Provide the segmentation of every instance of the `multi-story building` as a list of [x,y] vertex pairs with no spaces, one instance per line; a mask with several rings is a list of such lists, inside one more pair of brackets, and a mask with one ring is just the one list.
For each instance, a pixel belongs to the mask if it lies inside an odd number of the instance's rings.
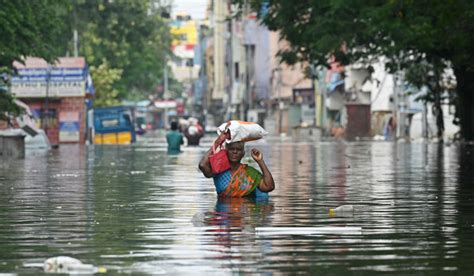
[[314,94],[311,82],[303,73],[305,68],[301,65],[291,66],[282,65],[276,56],[277,52],[285,46],[280,40],[278,33],[269,31],[264,25],[260,24],[257,14],[244,6],[239,16],[228,16],[236,14],[237,8],[227,0],[209,0],[208,15],[210,32],[213,38],[211,43],[207,43],[207,66],[209,111],[217,116],[221,116],[216,122],[231,119],[239,119],[257,122],[269,128],[271,133],[277,134],[282,132],[289,133],[292,127],[303,122],[312,124],[314,120]]
[[198,35],[197,22],[190,17],[192,16],[182,13],[177,13],[175,17],[170,24],[170,31],[173,37],[171,48],[173,55],[170,63],[174,76],[178,81],[190,83],[193,79],[195,79],[199,70],[199,65],[195,61],[195,50],[198,40]]
[[[267,129],[275,134],[291,134],[293,128],[302,125],[311,126],[315,124],[315,96],[314,87],[310,78],[304,73],[308,64],[298,63],[291,66],[281,62],[277,55],[278,51],[283,50],[289,46],[287,41],[281,40],[279,32],[270,32],[270,49],[268,57],[270,61],[270,81],[271,85],[270,106],[269,115],[266,121]],[[270,126],[274,126],[272,130]]]

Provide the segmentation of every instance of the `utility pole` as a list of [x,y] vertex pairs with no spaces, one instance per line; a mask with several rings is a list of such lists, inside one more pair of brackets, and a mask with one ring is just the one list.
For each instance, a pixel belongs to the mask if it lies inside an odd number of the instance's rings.
[[321,94],[319,90],[318,83],[317,85],[316,66],[313,64],[311,64],[311,86],[313,91],[314,101],[314,107],[315,113],[314,122],[314,126],[319,127],[323,126],[322,125],[322,103]]
[[74,57],[78,57],[78,33],[76,29],[74,29],[73,33],[74,49]]
[[[194,100],[193,81],[193,68],[194,64],[193,59],[189,59],[187,63],[187,64],[189,68],[189,88],[186,99],[187,99],[187,101],[185,107],[188,111],[189,112],[187,113],[192,115],[194,110]],[[189,110],[188,108],[189,106]]]
[[281,67],[279,67],[277,68],[278,78],[278,87],[277,85],[278,97],[279,114],[278,123],[279,135],[281,135],[282,131],[282,117],[283,103],[281,100],[281,94],[282,76],[282,71]]
[[163,97],[164,99],[167,95],[168,97],[168,69],[167,62],[167,58],[165,55],[164,66],[164,73],[163,71],[164,85]]
[[220,116],[222,111],[225,115],[225,109],[228,104],[228,99],[225,94],[225,74],[226,70],[225,65],[225,26],[226,28],[225,21],[227,14],[226,12],[224,0],[216,0],[213,5],[214,23],[214,31],[213,35],[214,43],[214,88],[211,100],[219,100],[223,102],[224,109],[219,112]]
[[322,93],[322,112],[323,110],[322,119],[322,131],[323,135],[325,134],[327,125],[326,126],[327,117],[326,98],[326,87],[323,85],[319,85],[319,83],[324,75],[318,79],[318,87],[320,90],[321,95]]
[[49,115],[49,86],[51,70],[51,65],[48,63],[47,62],[46,74],[45,78],[46,82],[45,99],[44,106],[43,121],[44,125],[44,129],[46,136],[48,133],[48,121],[50,116]]
[[394,93],[394,104],[396,123],[396,129],[395,140],[397,140],[400,136],[400,117],[399,104],[400,102],[398,90],[398,72],[396,72],[393,77]]
[[326,93],[325,86],[322,84],[320,82],[323,77],[318,74],[318,70],[314,63],[311,67],[311,82],[313,91],[314,99],[314,126],[321,128],[322,133],[325,131],[327,114],[326,107]]
[[[227,91],[229,98],[229,103],[228,107],[230,119],[233,119],[234,115],[234,111],[233,92],[235,82],[234,75],[235,74],[234,69],[233,40],[234,42],[233,31],[233,19],[231,15],[227,23],[229,32],[226,36],[227,38],[226,45],[227,43],[227,61],[228,59],[227,66],[227,77],[228,75]],[[228,14],[232,15],[232,5],[226,5],[228,10]]]
[[73,25],[74,23],[73,37],[74,57],[78,57],[78,51],[79,45],[78,47],[79,41],[79,40],[77,28],[77,16],[76,7],[77,5],[76,0],[74,0],[73,5]]
[[404,122],[404,119],[401,113],[402,105],[403,100],[400,86],[401,80],[400,62],[398,59],[397,64],[397,70],[393,77],[394,89],[394,93],[395,95],[394,100],[396,116],[396,131],[395,140],[396,140],[401,137],[401,133],[402,119]]
[[244,110],[244,120],[248,120],[247,119],[248,112],[251,106],[252,94],[252,84],[251,86],[253,77],[254,79],[254,73],[253,75],[254,70],[252,70],[253,67],[252,62],[254,62],[253,58],[252,57],[252,45],[246,45],[245,47],[245,51],[246,73],[246,84]]
[[428,139],[428,132],[427,115],[427,105],[426,101],[423,101],[422,119],[422,136],[424,139]]

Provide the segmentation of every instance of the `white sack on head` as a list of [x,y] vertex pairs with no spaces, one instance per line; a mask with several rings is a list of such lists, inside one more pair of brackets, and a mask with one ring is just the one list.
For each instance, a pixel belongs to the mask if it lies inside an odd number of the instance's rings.
[[197,135],[199,131],[197,127],[193,125],[189,127],[188,130],[189,135]]
[[261,126],[256,123],[242,121],[232,120],[219,126],[217,132],[219,135],[228,131],[230,131],[230,139],[227,139],[226,142],[229,143],[242,141],[243,142],[251,141],[260,139],[264,136],[268,134],[268,132],[264,130]]

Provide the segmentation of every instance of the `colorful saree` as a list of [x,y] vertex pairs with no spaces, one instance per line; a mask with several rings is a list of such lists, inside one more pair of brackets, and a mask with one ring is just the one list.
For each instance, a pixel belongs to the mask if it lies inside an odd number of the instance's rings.
[[252,167],[245,164],[241,164],[239,168],[232,174],[230,170],[225,171],[213,177],[217,192],[219,196],[228,197],[237,197],[256,196],[262,194],[268,194],[262,192],[258,190],[258,186],[262,180],[263,176],[259,171]]

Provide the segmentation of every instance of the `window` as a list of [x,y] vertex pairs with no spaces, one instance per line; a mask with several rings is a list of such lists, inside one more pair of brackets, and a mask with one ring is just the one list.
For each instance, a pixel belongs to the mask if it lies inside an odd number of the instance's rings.
[[117,119],[103,119],[102,121],[101,119],[101,124],[103,128],[118,126],[119,124],[119,120]]

